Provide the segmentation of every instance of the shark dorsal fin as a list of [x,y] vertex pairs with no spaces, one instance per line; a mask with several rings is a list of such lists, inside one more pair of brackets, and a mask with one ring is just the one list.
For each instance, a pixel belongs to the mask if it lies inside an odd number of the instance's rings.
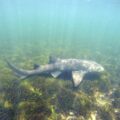
[[40,65],[36,64],[34,64],[33,68],[36,69],[40,68]]
[[82,81],[84,76],[86,73],[85,71],[73,71],[72,74],[73,81],[74,87],[78,87],[81,82]]
[[49,56],[49,64],[57,62],[58,58],[54,56],[50,55],[52,56]]

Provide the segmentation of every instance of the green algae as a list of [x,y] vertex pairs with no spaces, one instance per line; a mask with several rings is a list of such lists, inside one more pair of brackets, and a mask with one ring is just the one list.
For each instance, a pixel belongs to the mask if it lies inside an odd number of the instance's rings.
[[[32,120],[36,119],[49,120],[66,120],[66,119],[71,117],[69,114],[70,111],[73,111],[74,115],[74,117],[76,117],[80,120],[97,120],[97,118],[105,120],[113,120],[116,118],[115,115],[114,108],[116,108],[119,98],[119,90],[116,90],[113,95],[112,93],[113,98],[115,98],[115,102],[111,103],[111,99],[106,97],[106,93],[108,93],[111,89],[111,85],[110,78],[111,80],[111,75],[106,72],[98,79],[94,81],[83,81],[83,82],[77,90],[73,90],[71,81],[67,81],[55,79],[50,77],[32,77],[32,78],[21,81],[17,79],[18,78],[14,76],[10,70],[5,67],[4,68],[5,64],[2,60],[0,64],[0,65],[2,69],[0,75],[1,75],[0,80],[1,84],[0,95],[0,109],[5,115],[7,119],[9,117],[10,120]],[[23,57],[23,59],[19,59],[19,55],[18,57],[14,56],[14,60],[17,64],[21,61],[20,67],[28,68],[32,69],[34,62],[32,61],[36,60],[38,64],[39,62],[44,64],[48,61],[48,57],[44,55],[40,55],[40,57],[34,58],[28,61],[29,57]],[[90,54],[88,51],[86,58],[90,58]],[[79,54],[80,56],[84,56],[84,54],[80,53]],[[27,63],[22,61],[27,61]],[[58,55],[60,54],[59,52]]]

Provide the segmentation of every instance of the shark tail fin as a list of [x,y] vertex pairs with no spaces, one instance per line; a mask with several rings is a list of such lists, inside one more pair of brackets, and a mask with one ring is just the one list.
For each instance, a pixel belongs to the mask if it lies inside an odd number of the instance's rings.
[[20,78],[20,79],[24,79],[28,77],[29,76],[26,72],[25,70],[21,69],[18,68],[7,60],[5,60],[10,69],[14,72],[14,74]]

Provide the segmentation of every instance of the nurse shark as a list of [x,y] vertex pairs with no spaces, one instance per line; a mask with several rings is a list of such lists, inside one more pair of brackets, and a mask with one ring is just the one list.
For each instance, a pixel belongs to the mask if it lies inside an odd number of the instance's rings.
[[91,73],[98,73],[98,74],[104,71],[104,67],[96,62],[94,61],[89,60],[75,59],[63,59],[57,58],[50,56],[49,61],[49,63],[45,65],[40,65],[40,66],[36,64],[35,63],[33,70],[27,70],[16,67],[15,65],[11,63],[7,60],[6,61],[10,69],[19,77],[21,78],[19,79],[24,79],[30,77],[30,76],[43,75],[48,74],[46,75],[51,75],[55,78],[58,78],[61,74],[66,72],[70,74],[72,78],[73,84],[74,87],[78,87],[85,76],[86,74]]

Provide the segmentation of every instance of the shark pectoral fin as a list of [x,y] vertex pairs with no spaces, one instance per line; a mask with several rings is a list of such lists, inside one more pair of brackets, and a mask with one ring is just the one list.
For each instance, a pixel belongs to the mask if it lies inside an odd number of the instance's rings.
[[83,79],[84,76],[86,72],[84,71],[73,71],[72,74],[73,81],[74,87],[76,87],[80,84]]
[[20,80],[23,80],[29,77],[30,76],[22,76],[21,75]]
[[57,78],[61,73],[61,71],[54,71],[56,72],[52,72],[51,75],[55,78]]

